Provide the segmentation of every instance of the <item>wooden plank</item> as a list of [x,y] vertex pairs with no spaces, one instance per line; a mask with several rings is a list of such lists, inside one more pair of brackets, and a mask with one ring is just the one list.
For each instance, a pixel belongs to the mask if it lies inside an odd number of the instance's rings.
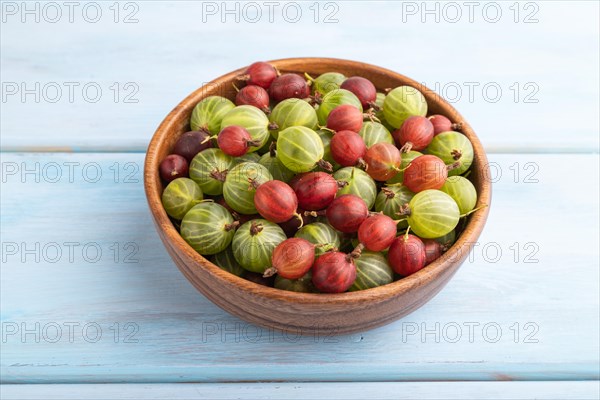
[[216,400],[237,399],[298,399],[319,398],[352,400],[367,399],[471,399],[475,400],[496,399],[554,399],[573,400],[598,399],[599,394],[599,383],[595,381],[550,381],[543,382],[375,382],[283,383],[193,384],[104,384],[36,385],[1,385],[0,389],[5,400],[102,399],[187,399],[212,399]]
[[[394,324],[359,334],[329,337],[288,335],[248,325],[218,309],[195,291],[173,265],[154,231],[147,209],[139,170],[144,160],[142,154],[2,154],[1,225],[2,246],[1,291],[2,349],[1,371],[3,383],[58,383],[300,381],[515,380],[578,380],[599,378],[598,155],[492,155],[494,198],[488,224],[472,255],[445,289],[424,307]],[[68,175],[69,165],[74,169],[72,183]],[[98,169],[102,176],[95,182]],[[59,180],[53,168],[61,172]]]
[[[423,2],[333,2],[316,6],[309,2],[300,2],[300,20],[292,24],[296,11],[279,4],[269,21],[269,8],[261,2],[261,18],[253,24],[256,12],[237,2],[238,12],[224,14],[224,2],[160,2],[138,1],[121,3],[116,23],[113,3],[100,3],[101,17],[97,23],[86,22],[81,4],[73,11],[73,22],[69,22],[69,9],[58,2],[62,18],[53,24],[54,10],[37,3],[38,13],[23,14],[24,3],[9,2],[16,10],[3,14],[1,49],[2,91],[1,145],[4,150],[66,149],[71,150],[144,150],[152,133],[165,115],[188,93],[215,77],[258,60],[309,55],[356,59],[396,70],[425,83],[454,103],[472,125],[490,151],[520,150],[537,151],[598,151],[599,81],[597,2],[574,2],[567,8],[560,2],[544,1],[479,5],[471,11],[461,2],[427,4]],[[335,41],[335,46],[318,47],[322,41]],[[216,6],[214,15],[203,8]],[[86,18],[95,19],[93,7]],[[391,52],[390,43],[401,47]],[[73,87],[73,99],[69,98],[69,87]],[[500,21],[494,21],[498,6]],[[46,38],[42,47],[38,38]],[[127,16],[132,23],[122,23]],[[273,35],[284,30],[286,35]],[[565,71],[577,71],[565,76]]]

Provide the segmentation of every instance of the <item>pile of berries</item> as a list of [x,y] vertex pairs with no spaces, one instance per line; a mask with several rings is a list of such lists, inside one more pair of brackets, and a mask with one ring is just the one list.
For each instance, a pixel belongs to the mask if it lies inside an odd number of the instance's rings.
[[401,86],[379,92],[371,81],[359,76],[347,77],[337,72],[328,72],[314,78],[307,74],[281,73],[269,63],[255,62],[237,80],[235,101],[219,96],[206,97],[195,106],[190,119],[190,130],[178,138],[170,154],[161,163],[159,173],[166,185],[162,197],[164,208],[185,241],[200,254],[211,257],[212,262],[223,269],[257,283],[291,291],[333,293],[367,289],[386,284],[416,272],[441,256],[455,241],[460,219],[475,210],[477,195],[474,185],[467,179],[473,158],[473,148],[468,138],[460,132],[461,126],[442,115],[427,115],[428,106],[425,98],[415,87]]

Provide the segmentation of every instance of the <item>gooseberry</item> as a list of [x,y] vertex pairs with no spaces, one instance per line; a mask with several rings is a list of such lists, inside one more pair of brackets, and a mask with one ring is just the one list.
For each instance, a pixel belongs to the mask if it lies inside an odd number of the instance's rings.
[[354,260],[356,268],[356,279],[348,291],[353,291],[364,290],[392,283],[394,278],[392,270],[385,256],[377,252],[363,251],[360,257]]
[[315,131],[309,128],[301,126],[292,126],[279,132],[276,149],[278,157],[283,164],[290,170],[297,173],[310,171],[319,165],[331,171],[331,165],[323,160],[324,150],[322,141]]
[[195,156],[190,165],[189,172],[190,178],[194,180],[199,186],[204,194],[213,195],[218,195],[222,194],[223,188],[227,173],[234,165],[234,158],[225,154],[220,149],[210,148],[202,151]]
[[331,155],[336,162],[342,166],[348,167],[358,165],[364,165],[364,161],[363,158],[367,150],[367,148],[363,140],[358,133],[347,130],[343,130],[335,133],[332,138],[330,144]]
[[226,113],[221,122],[221,130],[232,125],[241,127],[246,129],[257,146],[250,147],[248,152],[252,152],[256,151],[266,143],[270,137],[269,130],[269,120],[263,111],[253,106],[247,105],[240,105],[242,106],[237,106]]
[[276,180],[270,180],[260,185],[256,191],[254,198],[254,204],[259,214],[264,218],[272,222],[279,223],[287,221],[296,215],[300,218],[296,211],[298,207],[298,200],[294,191],[284,182]]
[[392,134],[398,146],[405,152],[412,150],[420,151],[425,149],[430,143],[434,136],[434,129],[432,123],[426,118],[422,116],[409,116],[403,123],[399,129],[395,130]]
[[352,233],[358,231],[359,228],[363,221],[367,219],[369,211],[367,205],[363,199],[353,194],[347,194],[336,198],[326,209],[326,216],[329,223],[333,228],[345,233]]
[[220,149],[226,154],[235,157],[241,156],[247,153],[251,147],[260,147],[262,142],[252,139],[252,138],[247,130],[242,127],[234,125],[230,125],[221,130],[217,138],[217,142]]
[[175,179],[182,177],[187,177],[188,173],[188,164],[187,160],[183,157],[177,154],[170,154],[162,160],[159,166],[160,175],[163,180],[167,182],[171,182]]
[[375,181],[364,171],[356,167],[344,167],[334,173],[333,176],[338,182],[338,186],[337,197],[346,194],[353,194],[362,198],[366,203],[369,209],[373,207],[377,194],[377,189]]
[[427,103],[425,98],[421,92],[415,88],[408,86],[399,86],[389,92],[385,98],[383,108],[383,113],[386,121],[394,128],[399,128],[407,118],[414,115],[425,116],[427,112]]
[[378,181],[386,181],[390,179],[399,172],[401,163],[401,156],[400,152],[393,144],[385,143],[376,143],[368,149],[364,156],[364,160],[367,166],[366,172],[374,179]]
[[226,249],[232,241],[235,233],[235,228],[240,224],[234,220],[230,212],[222,206],[213,202],[201,202],[189,210],[182,219],[181,226],[181,235],[186,242],[199,253],[203,255],[210,255],[218,253]]
[[339,186],[337,181],[331,175],[324,172],[310,172],[302,175],[295,183],[293,187],[298,199],[299,206],[305,210],[314,211],[326,208],[334,199]]
[[359,76],[355,76],[347,79],[342,83],[340,87],[344,89],[348,90],[355,94],[360,101],[364,110],[368,108],[376,101],[377,94],[376,89],[372,82],[365,78]]
[[421,238],[438,238],[447,234],[456,227],[460,218],[460,214],[457,204],[450,196],[443,192],[438,190],[425,190],[418,193],[411,199],[409,203],[404,205],[398,213],[401,216],[407,216],[408,223],[412,231]]
[[269,93],[272,99],[276,102],[280,102],[286,99],[293,98],[301,99],[306,98],[310,95],[310,90],[308,84],[301,76],[291,73],[287,73],[279,76],[274,80],[269,88]]
[[304,239],[315,245],[315,255],[318,256],[328,251],[339,249],[341,245],[340,234],[332,227],[328,224],[320,222],[313,222],[302,227],[295,233],[295,237]]
[[348,104],[342,104],[332,110],[327,118],[327,128],[337,132],[347,130],[355,132],[359,132],[363,124],[363,114],[359,109],[352,105]]
[[342,293],[349,289],[356,277],[356,267],[352,258],[346,254],[338,251],[331,251],[323,254],[316,259],[312,269],[312,281],[314,285],[320,292],[329,293]]
[[235,103],[237,106],[244,105],[250,105],[255,107],[267,114],[271,113],[270,112],[269,105],[270,101],[268,93],[265,89],[257,85],[248,85],[239,90],[240,91],[236,94]]
[[238,228],[233,237],[232,244],[232,248],[235,258],[242,267],[249,271],[263,274],[266,270],[272,266],[272,254],[277,245],[287,239],[286,235],[278,225],[269,221],[262,219],[256,219],[245,223]]
[[212,147],[212,142],[210,139],[210,135],[208,132],[200,130],[201,131],[191,131],[183,133],[176,142],[173,148],[173,153],[184,157],[190,164],[195,155],[208,148]]
[[169,183],[163,192],[161,198],[163,206],[168,215],[176,219],[181,220],[190,209],[203,200],[203,194],[199,186],[192,180],[188,178],[177,178]]
[[420,238],[411,234],[407,234],[396,237],[390,246],[388,254],[388,261],[393,270],[398,274],[405,277],[410,275],[418,271],[424,267],[426,263],[426,259],[425,246]]
[[316,111],[317,112],[318,120],[320,125],[326,125],[327,119],[331,111],[341,105],[346,104],[355,106],[362,113],[363,109],[359,99],[350,91],[343,89],[337,89],[329,92],[323,96]]
[[322,96],[332,91],[339,89],[341,84],[346,78],[343,74],[336,72],[327,72],[320,75],[315,79],[312,79],[309,75],[308,77],[312,84],[312,88],[314,93],[320,93]]
[[254,203],[254,198],[256,193],[256,189],[266,182],[272,180],[272,176],[266,168],[258,163],[250,162],[244,162],[233,167],[227,174],[223,187],[223,196],[228,205],[237,212],[244,214],[253,214],[257,213],[257,209]]
[[307,102],[301,99],[291,98],[282,101],[275,106],[270,116],[270,132],[274,139],[277,139],[280,131],[292,126],[302,126],[312,129],[317,127],[318,121],[315,109]]
[[468,138],[463,134],[455,131],[449,131],[440,133],[434,137],[427,149],[428,153],[436,156],[443,160],[445,164],[451,164],[456,162],[460,162],[457,168],[451,170],[448,174],[450,176],[460,175],[467,171],[471,165],[473,161],[474,154],[472,145]]
[[477,193],[473,184],[467,179],[461,176],[452,176],[447,178],[440,190],[451,196],[457,204],[461,215],[466,214],[474,209],[477,202]]
[[394,144],[394,140],[390,132],[385,126],[380,123],[371,121],[365,121],[362,127],[358,133],[363,139],[367,148],[372,146],[377,143],[387,143]]
[[256,85],[268,90],[272,83],[276,78],[278,74],[276,69],[271,64],[264,62],[255,62],[246,69],[245,74],[238,77],[237,80],[245,81],[249,85]]
[[272,267],[266,270],[264,275],[269,276],[276,273],[280,276],[287,279],[299,279],[309,271],[313,264],[315,257],[315,245],[305,239],[295,237],[284,240],[275,247],[272,256]]
[[410,190],[416,193],[429,189],[440,189],[444,184],[448,175],[448,170],[453,166],[448,166],[438,157],[427,154],[415,158],[410,164],[404,172],[404,177],[403,184]]
[[214,135],[218,134],[221,129],[222,120],[229,111],[235,108],[235,104],[228,99],[220,96],[209,96],[200,101],[193,109],[190,120],[190,125],[193,131],[201,130],[206,131]]

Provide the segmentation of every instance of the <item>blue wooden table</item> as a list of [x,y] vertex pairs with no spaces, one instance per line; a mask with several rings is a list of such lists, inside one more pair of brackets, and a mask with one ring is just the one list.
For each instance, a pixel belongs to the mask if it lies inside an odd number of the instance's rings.
[[[560,2],[480,3],[471,10],[463,3],[381,2],[205,3],[136,1],[63,4],[39,2],[2,2],[1,32],[1,299],[1,395],[2,399],[103,398],[417,398],[599,398],[599,157],[598,2]],[[487,227],[462,268],[444,290],[427,305],[401,320],[366,333],[336,336],[296,336],[253,326],[225,313],[194,290],[171,262],[151,223],[143,191],[142,170],[145,148],[155,128],[171,108],[191,91],[220,74],[258,60],[310,55],[354,59],[380,65],[420,80],[454,103],[476,130],[489,153],[495,194]]]

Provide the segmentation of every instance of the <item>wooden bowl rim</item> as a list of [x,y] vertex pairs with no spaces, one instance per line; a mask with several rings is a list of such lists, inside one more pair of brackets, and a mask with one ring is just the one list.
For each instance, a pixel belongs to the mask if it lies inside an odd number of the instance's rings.
[[[159,145],[166,137],[177,116],[200,101],[204,91],[211,85],[219,84],[243,73],[246,66],[223,75],[195,90],[178,104],[163,120],[152,137],[147,150],[144,168],[144,183],[147,200],[157,228],[163,232],[175,251],[182,251],[199,266],[205,269],[223,284],[237,286],[244,290],[253,292],[278,301],[304,304],[319,305],[370,302],[382,302],[418,286],[423,282],[437,277],[446,269],[452,265],[454,259],[459,259],[462,251],[470,251],[470,247],[478,238],[485,224],[491,202],[491,182],[482,178],[478,188],[478,199],[476,207],[487,205],[469,216],[469,220],[458,239],[442,257],[415,273],[386,285],[360,291],[331,294],[293,292],[260,285],[242,278],[223,270],[195,251],[180,235],[171,222],[162,205],[159,195],[163,188],[158,173],[159,161],[155,153]],[[367,69],[382,75],[388,75],[424,92],[435,92],[414,80],[396,72],[377,66],[361,62],[335,58],[299,57],[267,61],[281,70],[288,71],[285,64],[302,63],[308,66],[317,63],[341,64],[361,70]],[[441,97],[436,95],[438,104],[443,108],[446,114],[452,114],[452,120],[464,122],[462,132],[468,137],[474,148],[474,163],[485,176],[489,177],[489,167],[486,154],[480,141],[470,126],[458,111]]]

